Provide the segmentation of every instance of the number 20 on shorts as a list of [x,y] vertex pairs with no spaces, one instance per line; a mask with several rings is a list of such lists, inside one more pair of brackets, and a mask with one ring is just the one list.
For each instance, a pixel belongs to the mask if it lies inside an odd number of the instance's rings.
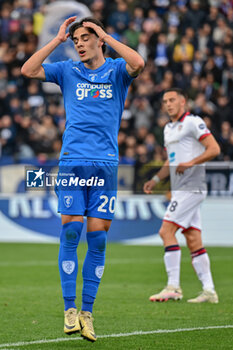
[[116,196],[112,196],[109,200],[108,196],[104,195],[102,195],[101,194],[100,199],[103,200],[103,201],[98,208],[99,213],[100,212],[102,212],[106,213],[108,209],[110,213],[114,213],[115,209]]

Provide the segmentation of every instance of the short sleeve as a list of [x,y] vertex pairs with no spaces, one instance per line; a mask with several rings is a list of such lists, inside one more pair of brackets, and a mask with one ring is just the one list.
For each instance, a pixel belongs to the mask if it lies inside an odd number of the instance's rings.
[[115,59],[116,65],[117,63],[118,78],[120,78],[121,76],[123,84],[128,87],[131,83],[135,77],[130,76],[128,72],[127,73],[126,65],[126,61],[122,58],[117,58],[119,59]]
[[62,62],[58,62],[49,64],[42,64],[43,68],[44,68],[46,80],[44,81],[49,82],[56,83],[57,85],[62,86],[63,80],[63,75],[65,62],[63,60]]
[[211,134],[210,130],[207,127],[204,121],[199,117],[194,117],[193,120],[193,124],[192,131],[193,133],[195,138],[200,141],[206,137],[207,136]]

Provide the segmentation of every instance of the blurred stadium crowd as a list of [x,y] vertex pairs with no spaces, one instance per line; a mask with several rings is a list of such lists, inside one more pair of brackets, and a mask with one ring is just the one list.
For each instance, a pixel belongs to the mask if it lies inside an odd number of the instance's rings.
[[[187,91],[189,111],[202,117],[220,144],[222,152],[217,160],[233,160],[233,0],[145,0],[141,1],[135,0],[87,0],[82,2],[90,8],[94,16],[102,21],[106,27],[108,33],[138,51],[146,61],[146,66],[143,72],[134,82],[130,88],[123,115],[119,136],[120,163],[134,165],[152,162],[162,162],[166,156],[163,147],[163,128],[168,120],[161,104],[161,97],[164,90],[173,86],[179,87]],[[0,0],[0,139],[1,157],[10,156],[16,161],[32,157],[44,160],[58,157],[61,145],[61,139],[65,126],[65,116],[61,94],[48,94],[43,91],[41,82],[34,80],[27,80],[20,73],[21,65],[37,50],[38,38],[42,28],[47,5],[54,1],[38,0]],[[117,56],[109,47],[107,54],[112,57]]]

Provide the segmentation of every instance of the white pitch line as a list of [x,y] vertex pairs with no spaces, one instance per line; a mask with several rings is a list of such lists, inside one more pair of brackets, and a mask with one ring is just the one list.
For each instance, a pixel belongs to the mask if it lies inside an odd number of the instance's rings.
[[130,333],[123,333],[106,335],[98,336],[98,338],[102,338],[121,337],[125,337],[137,335],[144,335],[168,333],[188,332],[189,331],[207,330],[216,329],[222,329],[233,328],[233,325],[226,325],[224,326],[210,326],[206,327],[186,328],[182,328],[166,330],[161,329],[152,331],[137,331]]
[[[122,333],[116,334],[102,335],[98,336],[98,339],[111,338],[128,337],[130,336],[145,335],[171,333],[185,332],[196,331],[204,330],[221,329],[226,329],[233,328],[233,325],[225,325],[221,326],[213,326],[203,327],[189,328],[167,329],[161,329],[149,331],[136,331],[129,333]],[[35,341],[23,342],[12,343],[0,344],[0,349],[5,350],[2,348],[9,348],[6,350],[10,350],[9,347],[18,347],[30,345],[46,344],[53,343],[57,343],[69,341],[84,340],[80,337],[73,337],[71,338],[62,338],[43,340],[43,339]]]

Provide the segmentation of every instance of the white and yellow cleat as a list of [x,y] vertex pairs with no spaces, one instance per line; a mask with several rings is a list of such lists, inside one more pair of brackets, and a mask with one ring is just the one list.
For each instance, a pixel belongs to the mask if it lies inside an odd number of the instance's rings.
[[78,316],[76,308],[70,308],[66,311],[64,311],[64,332],[69,335],[73,334],[74,333],[80,332],[80,330],[81,330]]
[[86,339],[92,342],[95,342],[97,338],[93,327],[93,320],[91,312],[85,311],[80,311],[78,315],[79,317],[80,326],[81,330],[81,336]]
[[207,290],[202,290],[204,291],[200,292],[199,296],[198,296],[195,298],[187,300],[187,302],[192,303],[202,303],[206,302],[213,303],[217,304],[219,301],[217,293],[215,291]]
[[180,287],[176,287],[169,285],[165,287],[160,293],[150,296],[149,300],[153,302],[165,302],[169,300],[176,300],[174,301],[180,300],[183,298],[182,291]]

